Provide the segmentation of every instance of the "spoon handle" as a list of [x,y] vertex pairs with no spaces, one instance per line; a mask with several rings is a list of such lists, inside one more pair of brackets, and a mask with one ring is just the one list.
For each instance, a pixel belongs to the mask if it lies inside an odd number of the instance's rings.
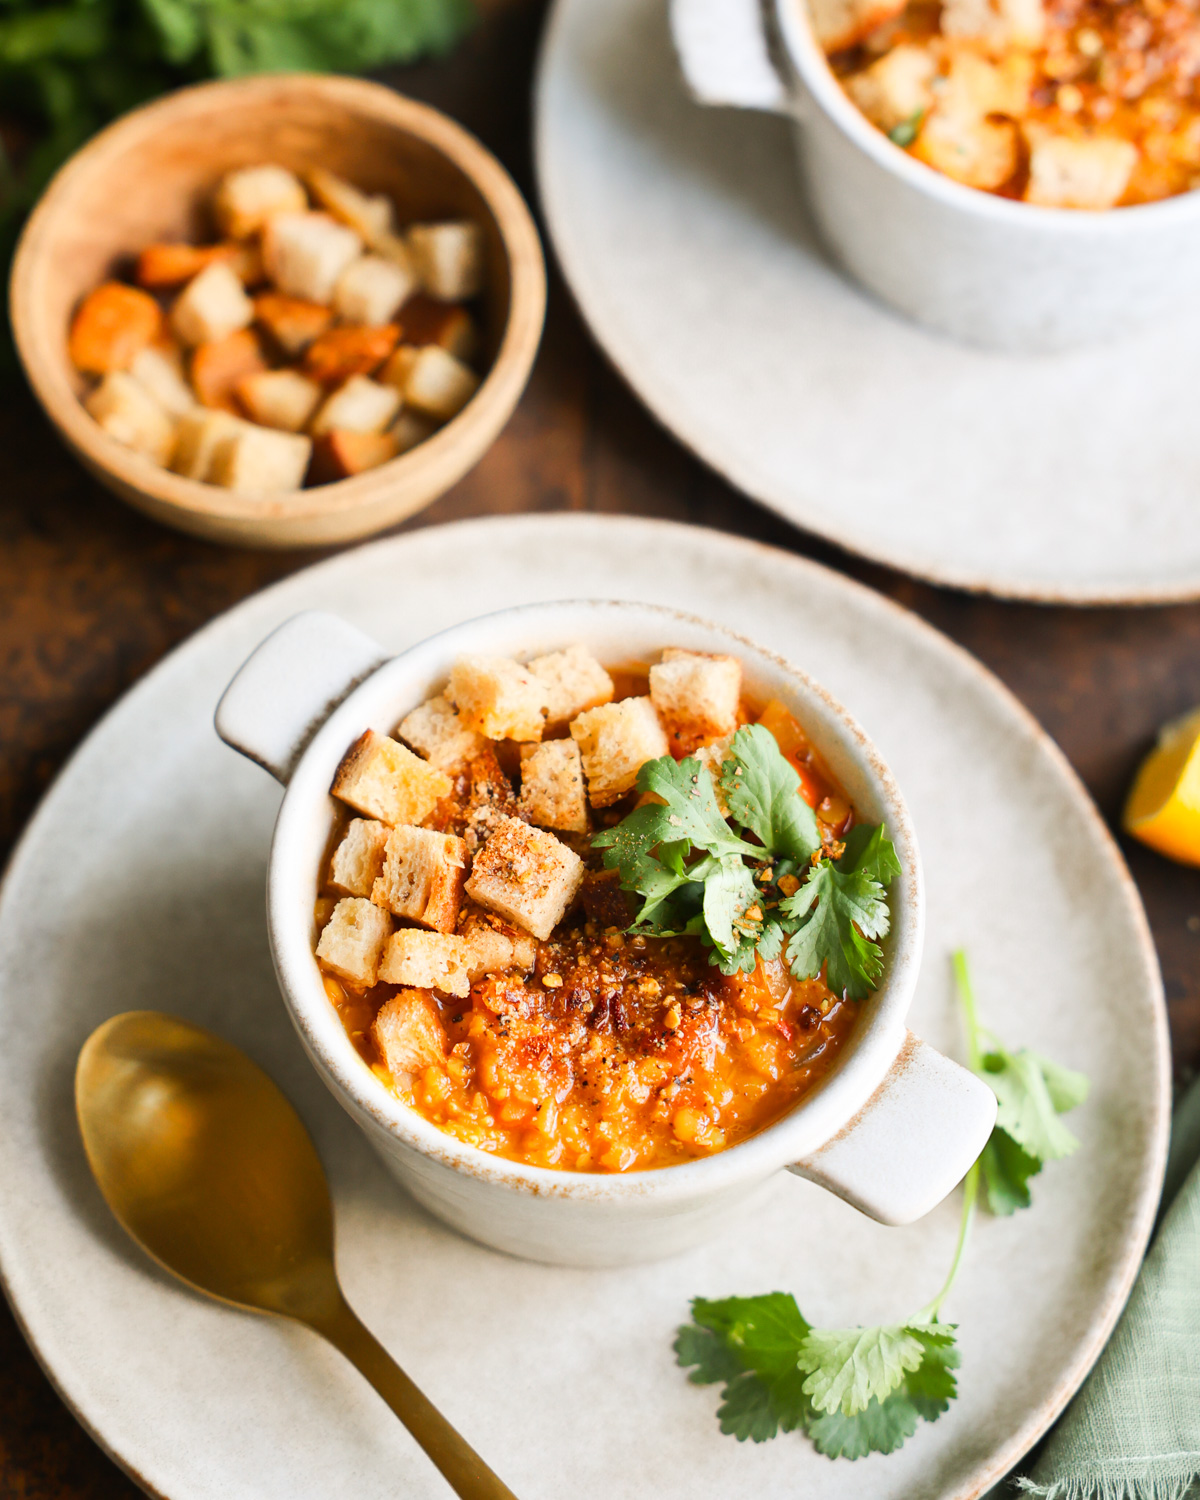
[[310,1325],[333,1343],[358,1370],[396,1414],[461,1500],[516,1500],[515,1496],[403,1371],[345,1301],[342,1297],[334,1314]]

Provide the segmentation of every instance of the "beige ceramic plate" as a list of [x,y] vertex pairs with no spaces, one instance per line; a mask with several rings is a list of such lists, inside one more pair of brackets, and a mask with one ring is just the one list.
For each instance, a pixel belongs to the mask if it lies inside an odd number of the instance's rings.
[[[0,1261],[18,1315],[59,1389],[100,1441],[150,1489],[178,1500],[439,1497],[446,1491],[401,1428],[339,1356],[303,1332],[205,1303],[159,1274],[122,1236],[89,1179],[71,1113],[71,1075],[78,1046],[101,1018],[136,1006],[168,1008],[240,1043],[281,1082],[311,1127],[334,1185],[344,1283],[359,1312],[522,1499],[719,1500],[805,1496],[810,1500],[940,1500],[977,1495],[1043,1431],[1091,1364],[1125,1297],[1149,1229],[1164,1156],[1168,1059],[1163,1000],[1143,913],[1114,845],[1061,756],[996,681],[937,633],[868,591],[810,563],[707,531],[631,520],[557,517],[471,523],[401,536],[331,560],[257,596],[208,627],[156,669],[95,730],[47,797],[12,864],[0,907]],[[616,1272],[582,1272],[520,1262],[476,1247],[435,1223],[405,1198],[306,1063],[274,985],[262,913],[265,860],[280,789],[216,741],[211,710],[234,669],[269,629],[303,607],[330,608],[396,649],[468,615],[561,595],[639,598],[706,614],[793,658],[851,708],[895,771],[919,831],[930,896],[927,959],[912,1013],[913,1027],[943,1049],[962,1052],[945,955],[961,942],[973,955],[984,1014],[1002,1033],[1091,1074],[1093,1097],[1072,1119],[1084,1148],[1036,1182],[1036,1209],[1007,1221],[983,1219],[948,1312],[962,1327],[961,1401],[894,1456],[831,1464],[793,1435],[755,1448],[718,1435],[713,1393],[689,1386],[672,1362],[671,1339],[691,1296],[793,1289],[808,1317],[827,1325],[907,1316],[937,1290],[954,1246],[957,1202],[909,1229],[883,1229],[804,1181],[780,1176],[719,1242],[671,1262]]]
[[558,256],[590,327],[627,380],[664,424],[731,482],[793,522],[855,551],[939,582],[1015,597],[1076,602],[1141,602],[1200,596],[1200,529],[1194,522],[1200,459],[1193,393],[1200,382],[1200,342],[1194,317],[1109,345],[1067,354],[1025,357],[974,350],[923,330],[871,300],[823,260],[802,204],[788,125],[777,117],[700,106],[687,99],[667,30],[667,0],[558,0],[547,30],[538,90],[537,141],[540,197]]

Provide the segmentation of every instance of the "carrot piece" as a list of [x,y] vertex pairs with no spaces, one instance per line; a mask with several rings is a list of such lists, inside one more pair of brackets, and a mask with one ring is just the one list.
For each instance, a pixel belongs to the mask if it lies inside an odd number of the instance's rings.
[[254,298],[254,313],[257,320],[286,354],[299,355],[311,342],[328,329],[333,317],[332,309],[324,305],[274,292],[265,292]]
[[356,374],[370,374],[388,358],[399,339],[399,328],[393,324],[379,327],[346,326],[331,329],[315,339],[305,352],[304,372],[321,382],[332,384],[340,383]]
[[389,432],[378,433],[358,432],[335,429],[321,435],[315,439],[310,473],[313,483],[328,483],[363,472],[388,461],[397,455],[399,447],[397,438]]
[[98,287],[83,300],[74,317],[69,334],[69,356],[79,371],[98,374],[127,369],[140,351],[158,338],[163,329],[163,317],[157,302],[145,292],[112,280]]
[[247,375],[268,369],[258,338],[251,329],[240,329],[223,339],[198,345],[192,353],[190,373],[193,387],[200,402],[206,407],[226,410],[238,415],[242,412],[235,398],[235,391],[238,381]]

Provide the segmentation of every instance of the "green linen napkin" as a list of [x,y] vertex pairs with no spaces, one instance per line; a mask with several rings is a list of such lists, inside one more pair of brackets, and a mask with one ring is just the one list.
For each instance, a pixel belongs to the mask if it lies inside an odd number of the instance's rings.
[[1050,1438],[1031,1475],[1017,1480],[1021,1489],[1048,1500],[1182,1500],[1194,1487],[1200,1494],[1200,1160],[1200,1082],[1194,1086],[1176,1112],[1158,1230],[1118,1326],[1099,1361]]

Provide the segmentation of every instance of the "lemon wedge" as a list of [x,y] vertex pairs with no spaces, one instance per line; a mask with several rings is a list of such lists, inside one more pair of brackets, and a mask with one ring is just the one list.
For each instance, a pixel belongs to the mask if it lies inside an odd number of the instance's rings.
[[1124,829],[1144,843],[1178,862],[1200,866],[1200,708],[1162,727],[1155,749],[1146,757],[1133,782],[1123,816]]

